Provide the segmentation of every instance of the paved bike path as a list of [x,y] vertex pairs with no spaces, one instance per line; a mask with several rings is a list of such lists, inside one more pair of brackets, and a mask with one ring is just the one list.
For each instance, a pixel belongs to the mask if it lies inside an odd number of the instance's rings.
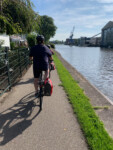
[[51,78],[53,82],[54,87],[53,89],[53,93],[51,97],[44,97],[43,102],[43,108],[41,112],[39,112],[39,108],[37,100],[34,96],[34,91],[33,80],[32,67],[30,67],[26,74],[22,78],[21,80],[13,89],[4,99],[0,105],[0,150],[56,150],[89,150],[86,143],[82,132],[75,116],[66,96],[65,92],[61,86],[59,86],[60,82],[58,75],[56,70],[51,72]]

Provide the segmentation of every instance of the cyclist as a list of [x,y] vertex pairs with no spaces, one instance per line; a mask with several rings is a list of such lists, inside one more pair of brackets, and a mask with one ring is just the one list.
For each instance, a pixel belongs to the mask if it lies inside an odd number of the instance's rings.
[[53,56],[54,54],[53,50],[52,50],[50,45],[47,45],[47,46],[50,50],[52,54]]
[[38,80],[41,72],[44,71],[45,71],[45,79],[49,77],[49,59],[52,60],[52,54],[50,50],[47,46],[44,45],[44,36],[42,35],[38,35],[36,38],[38,44],[34,46],[30,49],[30,55],[29,53],[30,59],[31,61],[33,58],[33,66],[34,82],[35,92],[35,96],[37,96],[38,92]]
[[[49,58],[49,71],[52,71],[50,70],[55,70],[55,66],[53,60],[50,60]],[[50,50],[52,54],[53,56],[54,54],[53,50],[52,50],[50,45],[47,45],[47,46]],[[49,76],[50,76],[50,72],[49,72]]]

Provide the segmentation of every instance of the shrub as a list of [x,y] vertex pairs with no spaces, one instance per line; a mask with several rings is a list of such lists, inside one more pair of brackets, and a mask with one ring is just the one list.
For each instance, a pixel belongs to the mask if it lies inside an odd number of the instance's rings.
[[31,47],[35,45],[36,43],[36,35],[30,34],[28,34],[27,37],[28,46]]
[[51,43],[50,44],[51,48],[55,49],[55,44]]
[[0,47],[4,44],[4,40],[0,40]]
[[16,46],[17,45],[13,42],[10,42],[11,50],[14,50]]

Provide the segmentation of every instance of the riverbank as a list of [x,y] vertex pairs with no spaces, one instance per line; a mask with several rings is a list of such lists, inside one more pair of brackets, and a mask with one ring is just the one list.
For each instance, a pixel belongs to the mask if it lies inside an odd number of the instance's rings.
[[111,100],[103,94],[95,87],[84,77],[72,66],[65,60],[63,58],[58,52],[56,52],[59,59],[60,59],[64,66],[70,73],[75,80],[79,82],[77,83],[81,86],[80,87],[84,89],[84,93],[90,98],[90,103],[91,101],[92,106],[97,107],[95,106],[99,107],[103,107],[104,108],[104,106],[108,106],[108,109],[100,109],[95,110],[98,115],[100,118],[104,123],[106,129],[109,133],[111,137],[112,136],[113,138],[113,116],[112,118],[113,114],[113,104]]
[[[101,120],[104,122],[106,130],[107,130],[109,134],[113,137],[112,130],[113,132],[113,129],[111,125],[112,125],[113,121],[112,117],[113,111],[113,107],[110,100],[108,102],[108,99],[93,86],[78,72],[69,64],[63,59],[59,53],[57,53],[58,58],[60,59],[63,64],[71,74],[74,78],[79,84],[82,89],[84,89],[84,93],[90,98],[90,103],[97,109],[95,110]],[[99,140],[104,143],[105,142],[106,144],[107,137],[105,141],[104,141],[100,138],[101,136],[99,136],[100,132],[101,131],[99,131],[99,135],[97,132],[98,135],[97,138],[95,137],[98,142]],[[104,146],[103,144],[104,148],[104,149],[113,149],[113,147],[111,148],[107,148],[107,147],[105,148],[105,143]],[[92,126],[89,126],[90,129],[88,130],[93,130],[92,129]],[[62,78],[62,80],[65,80],[64,82],[68,82],[65,79]],[[103,137],[104,136],[104,132],[103,131],[102,135]],[[76,113],[76,109],[77,109],[75,105],[75,111]],[[67,71],[65,75],[64,73],[64,78],[67,73]],[[75,101],[77,97],[76,98],[76,93],[75,96]],[[85,112],[84,110],[84,113],[87,113],[87,111]],[[96,123],[92,124],[94,127],[94,125]],[[70,80],[69,77],[67,80]],[[66,92],[68,91],[69,87],[68,88]],[[98,122],[98,119],[95,120]],[[86,124],[86,125],[88,129],[87,123]],[[65,85],[64,88],[66,89]],[[72,88],[70,91],[73,90]],[[84,103],[84,101],[81,102]],[[84,124],[84,122],[82,122],[83,124]],[[99,130],[99,129],[97,129],[95,130]],[[95,135],[96,133],[96,132],[94,133]],[[91,136],[93,136],[92,133]],[[96,142],[98,143],[97,145],[100,143]],[[101,146],[100,149],[102,148],[103,149]],[[100,125],[101,127],[101,122]],[[85,125],[83,125],[81,125],[83,126]],[[91,131],[87,131],[89,132]],[[93,131],[91,132],[93,133]],[[85,134],[87,134],[86,132]],[[95,149],[97,150],[97,148]],[[69,96],[69,93],[68,94]]]

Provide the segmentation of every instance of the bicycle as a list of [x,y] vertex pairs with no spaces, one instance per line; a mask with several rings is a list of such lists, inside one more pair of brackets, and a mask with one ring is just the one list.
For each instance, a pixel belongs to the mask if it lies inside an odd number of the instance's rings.
[[44,93],[44,83],[43,70],[40,74],[39,81],[38,80],[39,88],[39,93],[38,97],[40,101],[40,105],[38,106],[40,106],[40,110],[42,110],[42,105]]
[[[47,89],[45,89],[45,84],[46,80],[45,79],[45,75],[44,71],[41,71],[39,78],[38,84],[39,86],[39,91],[38,96],[40,103],[39,107],[40,105],[40,110],[42,110],[42,106],[43,98],[44,94],[45,96],[49,96],[47,92]],[[52,70],[49,70],[49,79],[50,77],[50,71]],[[47,88],[47,87],[46,86],[46,88]]]
[[53,60],[49,60],[49,79],[51,76],[51,71],[54,70],[52,66],[51,67],[51,62],[52,64]]

